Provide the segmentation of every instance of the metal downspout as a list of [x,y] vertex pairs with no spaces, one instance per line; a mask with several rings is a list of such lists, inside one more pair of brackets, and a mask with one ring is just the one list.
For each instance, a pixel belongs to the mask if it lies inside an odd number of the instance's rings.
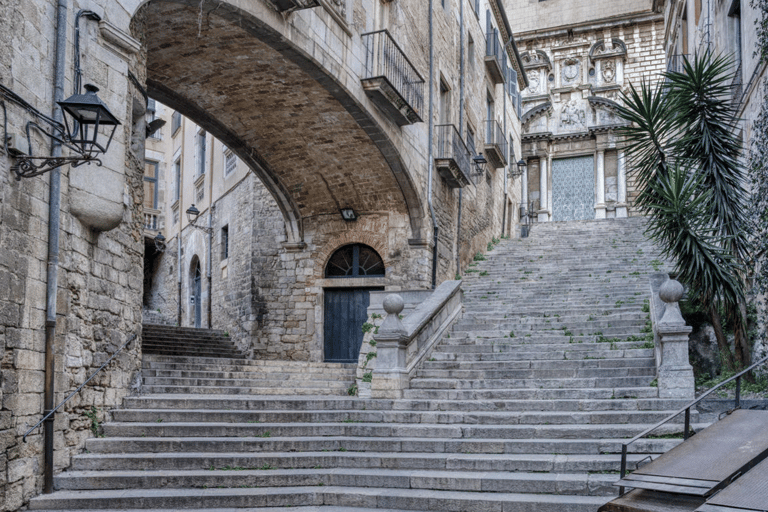
[[[208,233],[207,270],[208,292],[207,323],[209,329],[213,329],[212,322],[212,303],[213,299],[212,280],[212,255],[213,233],[213,211],[215,207],[212,199],[212,195],[209,195],[211,203],[209,210],[208,221]],[[213,181],[212,173],[209,181]],[[213,167],[211,167],[211,173],[213,172]]]
[[433,290],[436,286],[437,273],[438,239],[438,227],[433,202],[433,176],[434,162],[433,158],[434,108],[434,50],[433,27],[433,0],[429,0],[428,4],[429,14],[429,103],[428,115],[429,117],[428,140],[428,203],[433,226],[433,245],[432,274],[431,283]]
[[[59,168],[50,172],[49,191],[48,242],[45,338],[45,369],[44,414],[48,414],[54,408],[55,382],[54,376],[55,368],[55,345],[59,256],[60,196],[61,189]],[[67,0],[58,0],[56,28],[56,40],[53,101],[53,119],[61,124],[63,119],[62,112],[57,102],[64,100],[64,77],[66,61],[67,24],[68,7]],[[54,418],[52,414],[44,423],[44,475],[43,492],[48,494],[53,492],[54,455]],[[53,138],[51,152],[52,157],[62,157],[62,145]]]
[[[508,150],[507,160],[508,160],[507,166],[504,167],[504,186],[502,220],[502,232],[501,236],[505,236],[506,232],[507,207],[508,201],[508,171],[511,164],[511,146]],[[506,140],[507,137],[507,103],[508,85],[503,92],[503,135]],[[505,54],[504,56],[505,60],[507,58]]]
[[[461,135],[463,128],[464,103],[465,87],[465,74],[464,61],[465,57],[464,48],[464,1],[460,1],[460,72],[459,109],[459,132]],[[461,271],[460,262],[461,229],[463,196],[463,186],[459,190],[457,226],[456,241],[456,274],[459,275]]]

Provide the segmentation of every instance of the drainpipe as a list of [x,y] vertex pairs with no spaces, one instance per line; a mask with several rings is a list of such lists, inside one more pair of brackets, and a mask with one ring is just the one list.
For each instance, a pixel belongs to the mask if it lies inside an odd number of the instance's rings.
[[[211,203],[209,210],[208,221],[208,230],[207,273],[208,289],[209,295],[207,313],[207,318],[208,328],[212,330],[212,302],[213,298],[212,281],[212,255],[213,233],[213,211],[215,207],[212,196],[213,195],[209,195],[209,199]],[[213,181],[212,173],[209,181]],[[211,173],[213,172],[213,167],[211,167]]]
[[433,202],[433,184],[432,186],[434,165],[433,154],[433,144],[434,122],[433,116],[434,106],[434,51],[433,28],[433,0],[429,0],[428,4],[429,14],[429,105],[428,114],[429,118],[428,139],[428,203],[433,226],[433,247],[432,270],[432,279],[431,283],[433,290],[436,286],[437,272],[438,240],[438,227]]
[[[460,3],[460,79],[459,102],[459,132],[461,135],[463,128],[465,83],[464,52],[464,6],[465,2],[462,0]],[[463,188],[459,188],[458,211],[456,241],[456,275],[460,274],[460,255],[461,233],[462,210],[463,200]]]
[[[48,243],[45,337],[45,369],[44,414],[48,414],[54,409],[55,336],[56,332],[57,298],[59,255],[60,195],[60,170],[56,169],[50,172],[49,191]],[[53,119],[61,124],[63,119],[62,112],[57,102],[64,100],[64,76],[66,61],[67,24],[68,8],[67,0],[58,0],[56,28],[56,40],[53,101]],[[43,492],[48,494],[53,492],[54,453],[54,420],[53,415],[44,422],[44,479]],[[52,157],[62,157],[62,148],[60,142],[53,138],[51,153]]]
[[[510,160],[511,148],[508,148],[508,156],[507,154],[508,163],[504,170],[504,187],[502,221],[502,236],[506,235],[506,221],[507,215],[508,193],[508,169],[511,164]],[[507,95],[509,90],[508,87],[504,87],[503,95],[503,135],[507,143]],[[506,55],[504,55],[504,59],[507,59]]]

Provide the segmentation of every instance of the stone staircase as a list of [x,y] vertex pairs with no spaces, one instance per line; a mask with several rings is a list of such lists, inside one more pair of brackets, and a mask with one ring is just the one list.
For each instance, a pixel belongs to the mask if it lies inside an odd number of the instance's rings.
[[243,357],[235,345],[225,332],[218,330],[212,330],[187,327],[178,327],[161,324],[155,324],[143,323],[142,328],[142,350],[143,354],[174,356],[220,358],[232,358]]
[[[76,457],[70,470],[56,477],[57,492],[35,498],[29,507],[36,510],[272,510],[360,512],[368,511],[543,512],[592,512],[616,495],[621,443],[682,405],[681,401],[657,399],[652,348],[648,347],[643,301],[649,296],[647,273],[656,265],[653,249],[642,237],[642,222],[633,220],[536,225],[529,239],[503,241],[487,258],[469,269],[464,279],[465,314],[421,368],[402,400],[373,400],[342,396],[354,377],[354,366],[155,356],[145,358],[145,395],[128,399],[103,428],[105,437],[88,440],[86,453]],[[676,438],[652,438],[633,444],[628,459],[631,468],[681,442]],[[666,433],[683,430],[673,424]]]

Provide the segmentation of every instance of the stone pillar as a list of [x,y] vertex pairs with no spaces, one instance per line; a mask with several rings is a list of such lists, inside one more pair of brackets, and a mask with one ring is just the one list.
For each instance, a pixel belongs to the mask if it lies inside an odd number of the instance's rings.
[[[521,203],[526,209],[528,211],[528,180],[527,159],[526,161],[526,165],[524,168],[523,174],[521,176]],[[530,214],[533,212],[528,212]]]
[[409,338],[406,330],[399,317],[404,308],[404,302],[401,296],[396,294],[391,294],[384,299],[383,306],[387,315],[374,338],[376,342],[377,354],[376,368],[374,369],[371,387],[371,398],[383,398],[394,399],[403,397],[403,390],[408,387],[409,381],[406,369],[406,350]]
[[548,205],[548,158],[545,157],[540,159],[540,184],[539,188],[540,198],[540,207],[538,213],[538,222],[546,222],[549,220]]
[[617,182],[618,192],[617,196],[616,217],[619,218],[625,218],[628,216],[627,201],[626,165],[626,157],[624,151],[619,151],[618,156],[618,163]]
[[605,188],[605,149],[598,149],[596,157],[596,170],[595,193],[596,204],[595,205],[595,219],[606,219]]
[[660,398],[693,399],[695,391],[693,370],[689,362],[688,348],[689,336],[692,328],[686,325],[680,311],[678,303],[683,295],[683,287],[678,281],[670,279],[663,284],[659,291],[659,297],[665,304],[664,314],[656,327],[656,332],[660,346],[661,361],[657,361],[658,369],[658,389]]

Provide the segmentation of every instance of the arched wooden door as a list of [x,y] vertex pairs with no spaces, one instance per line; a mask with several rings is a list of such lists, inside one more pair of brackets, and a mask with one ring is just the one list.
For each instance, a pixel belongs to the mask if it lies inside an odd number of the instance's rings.
[[[363,337],[362,326],[367,320],[367,311],[370,301],[369,291],[383,290],[383,287],[346,287],[326,288],[324,292],[324,342],[325,362],[357,362]],[[346,284],[354,281],[345,281],[367,277],[382,277],[386,274],[383,261],[376,251],[370,247],[362,244],[351,244],[338,249],[331,257],[325,269],[325,278],[344,280]]]

